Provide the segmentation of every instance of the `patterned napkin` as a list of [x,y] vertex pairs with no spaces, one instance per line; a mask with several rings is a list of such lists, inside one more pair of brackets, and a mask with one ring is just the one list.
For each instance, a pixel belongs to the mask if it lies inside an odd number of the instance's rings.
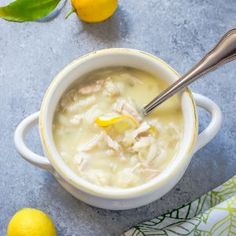
[[147,236],[145,235],[154,236],[176,236],[183,235],[206,236],[219,236],[224,235],[231,236],[236,235],[236,175],[224,184],[209,192],[198,199],[177,209],[171,211],[163,215],[148,221],[139,224],[133,227],[123,234],[123,236]]

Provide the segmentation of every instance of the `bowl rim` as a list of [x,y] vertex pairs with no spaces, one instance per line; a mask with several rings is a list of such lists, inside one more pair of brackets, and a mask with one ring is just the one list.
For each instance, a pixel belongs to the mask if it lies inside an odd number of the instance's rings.
[[[52,94],[55,90],[56,86],[61,80],[65,78],[67,74],[83,62],[97,56],[104,56],[116,53],[138,55],[150,60],[153,60],[167,70],[171,71],[176,76],[180,77],[180,75],[170,66],[164,61],[158,57],[146,52],[135,49],[125,48],[109,48],[88,53],[71,62],[62,69],[54,78],[50,84],[43,98],[40,110],[39,121],[39,131],[44,152],[58,175],[77,189],[97,197],[113,199],[124,199],[138,197],[152,192],[158,188],[163,187],[172,177],[176,176],[172,173],[182,170],[181,165],[189,161],[195,144],[198,131],[198,123],[195,103],[190,89],[186,88],[181,94],[190,98],[193,115],[194,128],[192,131],[191,139],[185,153],[182,157],[179,165],[175,167],[174,171],[166,173],[162,173],[156,177],[141,185],[125,189],[102,187],[89,182],[76,174],[62,161],[58,153],[53,152],[51,146],[53,142],[49,143],[49,137],[47,128],[47,107],[51,99]],[[162,176],[157,180],[156,178]]]

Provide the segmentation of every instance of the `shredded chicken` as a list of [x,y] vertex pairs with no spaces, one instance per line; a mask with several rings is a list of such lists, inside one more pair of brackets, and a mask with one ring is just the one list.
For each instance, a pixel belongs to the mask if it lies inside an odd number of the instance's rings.
[[138,181],[138,176],[135,174],[133,169],[131,168],[124,168],[124,169],[118,172],[115,179],[116,184],[121,187],[126,187],[124,188],[131,186],[137,181]]
[[150,128],[150,127],[146,122],[142,122],[140,126],[136,129],[132,131],[129,131],[129,130],[125,132],[124,137],[122,142],[123,142],[125,146],[129,146],[135,143],[136,141],[136,137],[143,133],[147,132]]
[[81,109],[85,109],[86,107],[86,109],[94,104],[95,104],[96,100],[95,96],[92,96],[88,97],[84,99],[80,99],[79,101],[75,102],[70,105],[67,106],[66,109],[68,112],[73,113],[80,111]]
[[150,129],[150,125],[146,122],[142,122],[140,126],[135,130],[133,131],[133,135],[136,137],[141,134],[148,131]]
[[99,109],[97,105],[94,105],[83,114],[84,116],[84,120],[89,124],[94,124],[95,119],[101,115],[102,115],[102,113],[100,109]]
[[132,150],[136,152],[139,152],[145,149],[147,149],[151,144],[152,146],[153,141],[153,137],[149,136],[145,137],[140,137],[140,138],[137,142],[136,141],[132,147]]
[[160,172],[159,170],[151,168],[142,168],[144,169],[140,169],[139,172],[144,176],[149,178],[150,179],[156,176],[158,176],[156,175],[160,173]]
[[128,73],[123,73],[119,76],[123,77],[123,78],[128,80],[130,85],[133,86],[136,84],[141,84],[142,86],[143,82],[136,77]]
[[117,165],[114,163],[110,163],[110,167],[112,172],[115,172],[117,169]]
[[180,132],[178,128],[177,130],[176,124],[175,126],[173,123],[171,123],[167,126],[166,130],[173,138],[174,139],[178,140],[180,136]]
[[[57,119],[59,123],[65,127],[71,128],[77,126],[81,124],[83,120],[83,117],[80,115],[74,115],[69,121],[66,116],[62,114],[61,113],[58,117],[57,115]],[[59,131],[61,130],[59,129],[58,129]]]
[[120,93],[120,91],[118,87],[109,79],[108,78],[105,82],[104,87],[104,95],[111,97],[115,97],[119,95]]
[[94,84],[94,82],[79,89],[79,93],[83,95],[89,95],[97,92],[100,91],[104,83],[104,80],[97,80]]
[[113,156],[115,153],[113,149],[109,149],[105,151],[105,154],[108,156]]
[[158,149],[158,145],[154,143],[155,144],[150,145],[150,147],[147,154],[146,159],[147,162],[149,163],[156,157]]
[[134,117],[137,121],[141,122],[142,121],[142,117],[141,116],[134,107],[133,103],[131,106],[130,102],[131,104],[130,100],[128,103],[125,99],[122,98],[118,100],[113,106],[113,111],[126,115],[130,115]]
[[77,125],[81,124],[82,120],[83,120],[83,116],[81,115],[75,115],[70,119],[70,123],[73,125]]
[[81,171],[85,170],[86,166],[88,163],[89,155],[82,151],[79,152],[74,156],[73,161],[74,159],[74,164],[77,165],[78,165],[78,166],[79,171]]
[[140,164],[138,157],[139,156],[134,155],[130,157],[128,157],[129,162],[132,166],[136,166],[139,162]]
[[105,135],[104,137],[106,142],[108,146],[109,147],[117,151],[119,150],[120,146],[116,141],[112,140],[112,139],[109,135]]
[[93,183],[97,184],[98,185],[105,186],[109,185],[110,180],[111,178],[110,174],[99,169],[92,169],[94,170],[89,170],[85,173],[85,177]]
[[83,144],[78,146],[77,149],[77,151],[81,151],[85,152],[90,151],[95,148],[95,147],[99,145],[99,144],[103,138],[103,134],[99,134],[101,135],[97,135],[92,139],[86,143]]

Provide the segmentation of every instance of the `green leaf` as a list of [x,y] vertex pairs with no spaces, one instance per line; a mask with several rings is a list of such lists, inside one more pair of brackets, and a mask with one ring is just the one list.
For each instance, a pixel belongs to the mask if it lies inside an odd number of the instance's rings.
[[46,16],[53,10],[54,10],[60,1],[61,0],[17,0],[13,2],[6,6],[0,7],[0,18],[2,18],[9,21],[15,21],[19,22],[28,21],[33,21],[37,20]]

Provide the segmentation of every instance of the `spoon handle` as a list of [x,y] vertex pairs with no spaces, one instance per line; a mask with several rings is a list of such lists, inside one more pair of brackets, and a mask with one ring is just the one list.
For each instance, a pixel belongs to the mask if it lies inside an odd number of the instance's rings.
[[143,108],[143,114],[146,115],[150,113],[153,109],[178,92],[191,83],[203,75],[209,72],[214,70],[220,66],[226,63],[236,59],[236,27],[226,33],[221,39],[215,47],[208,53],[190,70],[174,83],[162,92],[155,98]]

